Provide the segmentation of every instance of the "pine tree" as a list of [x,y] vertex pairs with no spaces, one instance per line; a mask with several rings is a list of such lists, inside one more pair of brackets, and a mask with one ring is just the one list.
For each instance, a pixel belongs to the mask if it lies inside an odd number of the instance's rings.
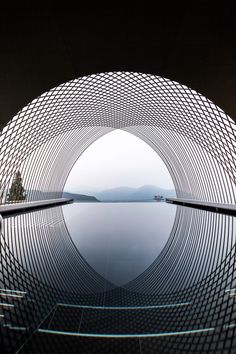
[[8,202],[17,201],[21,201],[25,200],[26,196],[26,193],[24,188],[22,184],[22,178],[20,172],[21,171],[17,171],[13,179],[13,181],[8,194],[7,196],[7,200]]

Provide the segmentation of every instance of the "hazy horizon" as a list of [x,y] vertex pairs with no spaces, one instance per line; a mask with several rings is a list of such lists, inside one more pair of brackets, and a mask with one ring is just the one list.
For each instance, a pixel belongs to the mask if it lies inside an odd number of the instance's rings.
[[124,185],[120,185],[122,186],[110,187],[112,188],[96,189],[96,190],[89,187],[91,186],[82,186],[75,191],[70,191],[66,189],[64,189],[64,192],[71,193],[77,193],[89,191],[91,190],[93,192],[101,192],[109,190],[126,188],[135,189],[135,190],[138,189],[148,186],[150,186],[162,189],[169,190],[175,190],[175,188],[164,188],[157,185],[141,185],[137,187]]
[[143,141],[130,133],[120,130],[115,130],[100,138],[87,148],[83,154],[79,158],[72,169],[64,187],[64,191],[74,193],[91,191],[96,192],[119,187],[139,188],[145,185],[151,185],[166,189],[175,189],[170,175],[163,161],[152,148]]

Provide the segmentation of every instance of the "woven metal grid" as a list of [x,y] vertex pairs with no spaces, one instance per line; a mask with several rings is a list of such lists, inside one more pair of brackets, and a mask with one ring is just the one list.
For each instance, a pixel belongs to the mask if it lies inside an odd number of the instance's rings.
[[164,159],[175,183],[177,196],[220,202],[236,203],[236,176],[235,162],[236,152],[236,127],[234,122],[217,106],[200,94],[181,84],[159,77],[145,74],[120,72],[93,75],[77,79],[61,85],[42,95],[22,109],[3,130],[0,140],[0,172],[2,184],[3,203],[15,172],[20,169],[25,180],[27,179],[28,200],[43,198],[39,191],[47,192],[49,197],[56,197],[61,195],[68,174],[76,160],[89,144],[113,129],[127,129],[149,143]]
[[[7,300],[8,306],[1,305],[1,340],[8,353],[73,353],[79,350],[83,352],[178,353],[233,353],[236,349],[236,322],[235,299],[236,278],[235,267],[235,248],[236,222],[234,217],[178,207],[174,225],[168,241],[160,255],[145,272],[122,288],[118,288],[96,273],[86,262],[75,247],[65,225],[61,207],[1,220],[1,268],[0,279],[3,300]],[[236,203],[236,181],[236,124],[219,108],[200,94],[180,84],[156,76],[134,73],[119,72],[94,75],[74,80],[51,90],[33,101],[14,117],[4,129],[0,138],[0,167],[2,198],[4,204],[15,171],[21,170],[28,200],[60,197],[69,172],[82,152],[98,138],[114,129],[123,129],[146,141],[163,159],[173,179],[177,196],[181,197],[227,203]],[[73,332],[72,336],[50,333],[51,329],[61,332]],[[129,335],[128,339],[116,337],[118,334]],[[89,335],[88,337],[76,336],[78,332]],[[159,336],[148,337],[150,333]],[[172,333],[167,338],[164,333]],[[105,337],[110,332],[111,338]]]

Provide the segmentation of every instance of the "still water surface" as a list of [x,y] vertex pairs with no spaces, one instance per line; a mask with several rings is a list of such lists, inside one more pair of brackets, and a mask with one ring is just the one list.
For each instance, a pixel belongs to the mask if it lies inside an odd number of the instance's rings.
[[122,285],[135,278],[151,265],[160,253],[165,245],[172,229],[175,217],[176,209],[175,205],[168,204],[161,202],[153,202],[149,203],[76,203],[63,206],[63,211],[68,231],[80,253],[93,269],[108,280],[117,285]]

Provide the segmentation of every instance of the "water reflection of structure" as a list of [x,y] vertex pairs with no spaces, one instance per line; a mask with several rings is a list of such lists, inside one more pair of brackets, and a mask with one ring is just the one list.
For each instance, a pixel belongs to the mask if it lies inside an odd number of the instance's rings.
[[[121,288],[117,288],[96,273],[79,254],[68,234],[59,207],[4,220],[1,237],[1,297],[5,300],[0,303],[1,338],[6,350],[32,353],[47,352],[46,346],[50,344],[50,352],[71,352],[79,347],[82,352],[122,352],[195,352],[236,351],[236,313],[234,309],[235,285],[235,220],[233,216],[211,214],[206,211],[178,208],[172,233],[163,251],[152,265],[141,275]],[[38,97],[21,110],[3,129],[0,139],[0,153],[1,201],[5,200],[15,172],[20,169],[29,201],[61,197],[68,174],[76,161],[89,145],[100,137],[114,129],[123,129],[147,142],[163,159],[173,179],[177,197],[207,202],[236,204],[236,168],[235,164],[236,148],[236,124],[219,107],[199,93],[183,85],[164,78],[146,74],[121,72],[92,75],[67,82]],[[129,341],[117,336],[118,334],[129,335]],[[71,304],[80,305],[75,308]]]
[[188,348],[189,352],[198,350],[204,353],[207,342],[208,348],[228,346],[233,349],[235,334],[234,302],[236,285],[235,266],[235,252],[236,222],[235,217],[186,208],[178,207],[175,222],[169,239],[162,252],[147,270],[135,279],[122,287],[117,287],[96,273],[86,262],[75,247],[65,225],[61,207],[58,207],[4,219],[1,238],[2,246],[2,263],[4,271],[1,280],[7,286],[0,291],[1,300],[1,329],[6,348],[12,353],[21,347],[20,353],[37,352],[47,352],[49,347],[51,353],[74,352],[79,349],[101,352],[118,348],[122,351],[139,352],[141,346],[145,350],[165,353],[173,350],[177,352],[184,348]]

